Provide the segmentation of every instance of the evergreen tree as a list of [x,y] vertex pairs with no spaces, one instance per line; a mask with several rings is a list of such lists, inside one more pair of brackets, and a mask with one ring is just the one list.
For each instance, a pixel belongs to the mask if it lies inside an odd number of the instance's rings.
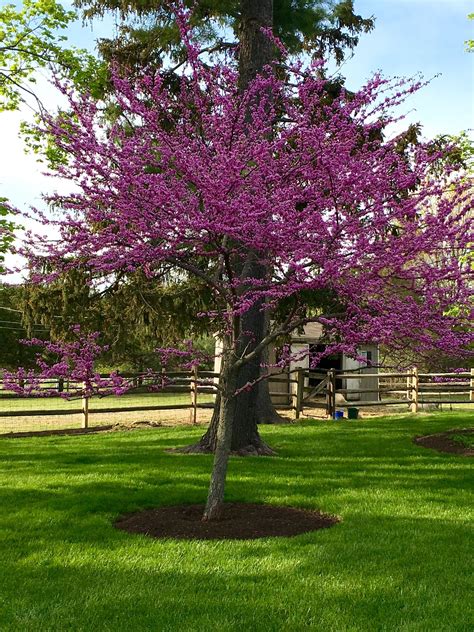
[[[121,60],[131,67],[160,66],[165,53],[178,63],[185,58],[186,50],[169,0],[76,0],[75,5],[82,9],[84,18],[88,20],[111,11],[119,15],[121,20],[116,37],[103,39],[99,42],[102,55],[109,59]],[[274,32],[291,54],[306,53],[319,57],[333,55],[338,63],[342,62],[348,50],[353,50],[357,44],[360,34],[369,32],[374,26],[374,17],[364,18],[355,12],[353,0],[274,0],[271,23]],[[239,0],[185,0],[184,5],[193,9],[190,21],[194,28],[195,36],[202,46],[207,46],[212,50],[226,50],[241,42],[246,14],[251,7],[258,12],[262,4],[262,16],[266,2],[243,3]]]
[[111,367],[137,372],[141,372],[148,368],[156,369],[160,367],[160,361],[155,348],[176,345],[186,338],[199,338],[205,346],[211,327],[210,319],[195,319],[195,313],[206,310],[210,301],[208,289],[190,281],[172,282],[161,284],[148,280],[141,271],[125,275],[107,289],[94,289],[90,283],[90,274],[78,265],[61,275],[52,283],[27,283],[18,296],[18,308],[22,314],[21,324],[28,336],[36,335],[36,329],[39,325],[49,331],[51,339],[69,341],[73,339],[73,326],[79,324],[83,332],[101,332],[101,341],[110,349],[100,357]]
[[49,329],[36,322],[29,328],[25,322],[23,309],[24,287],[19,285],[0,283],[0,368],[15,370],[19,367],[29,368],[34,366],[34,354],[31,348],[26,347],[18,340],[33,335],[40,339],[49,335]]

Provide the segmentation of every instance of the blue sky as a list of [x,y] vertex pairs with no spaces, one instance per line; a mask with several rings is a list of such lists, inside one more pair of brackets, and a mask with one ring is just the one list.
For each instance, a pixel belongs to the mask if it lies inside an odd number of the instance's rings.
[[[474,128],[474,54],[466,53],[465,39],[474,39],[474,21],[467,20],[467,15],[474,12],[474,0],[354,0],[355,11],[364,17],[375,16],[375,28],[370,34],[362,35],[353,57],[341,70],[352,90],[360,87],[372,72],[380,70],[386,75],[411,76],[420,71],[426,79],[435,77],[430,85],[410,101],[410,107],[417,109],[410,116],[410,120],[422,121],[427,137],[442,133],[456,133],[463,129]],[[78,24],[70,35],[77,45],[92,45],[94,37],[106,36],[113,26],[113,19],[109,18],[101,23],[96,22],[92,29]]]
[[355,9],[363,16],[372,15],[376,17],[375,29],[372,33],[362,36],[354,56],[342,70],[352,88],[357,88],[372,71],[380,69],[386,75],[410,76],[419,71],[427,78],[440,74],[425,88],[410,100],[409,105],[417,110],[410,115],[410,119],[422,122],[427,136],[443,133],[456,133],[463,129],[474,128],[474,53],[465,53],[465,40],[474,38],[474,21],[467,20],[467,14],[474,12],[474,0],[355,0]]
[[[474,0],[355,0],[355,9],[364,16],[375,15],[376,27],[372,33],[363,35],[352,59],[344,64],[342,71],[351,89],[359,88],[373,71],[380,70],[386,75],[411,76],[420,71],[427,78],[441,74],[418,94],[411,98],[407,106],[409,121],[421,121],[425,135],[429,137],[442,133],[456,133],[464,129],[474,128],[474,53],[466,53],[464,41],[469,38],[474,39],[474,21],[467,21],[467,14],[474,11]],[[43,176],[33,157],[24,155],[22,144],[18,137],[18,127],[21,120],[29,117],[27,111],[18,113],[0,113],[0,136],[3,146],[9,150],[0,152],[0,195],[6,196],[20,208],[38,204],[41,194],[53,186],[52,181]],[[70,32],[71,43],[81,46],[92,45],[95,38],[108,35],[114,20],[110,18],[89,28],[78,23]],[[51,93],[43,86],[45,100],[51,99]]]

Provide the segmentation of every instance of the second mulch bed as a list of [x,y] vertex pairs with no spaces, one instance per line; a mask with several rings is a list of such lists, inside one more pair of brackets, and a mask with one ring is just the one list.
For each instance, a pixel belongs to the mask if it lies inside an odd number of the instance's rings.
[[425,436],[415,437],[413,440],[415,444],[443,452],[465,456],[474,456],[474,449],[464,446],[460,443],[452,439],[452,435],[460,434],[465,435],[474,433],[474,428],[469,428],[467,429],[453,429],[448,431]]
[[156,538],[195,539],[201,540],[232,539],[242,540],[280,536],[292,536],[329,527],[341,521],[338,517],[307,510],[269,505],[240,503],[226,503],[222,520],[202,523],[204,505],[182,505],[162,507],[138,512],[120,517],[115,523],[116,527],[127,532],[141,534]]

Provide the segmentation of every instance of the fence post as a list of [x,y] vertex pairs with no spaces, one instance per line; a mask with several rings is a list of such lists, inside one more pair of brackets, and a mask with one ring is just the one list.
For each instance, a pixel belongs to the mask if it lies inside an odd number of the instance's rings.
[[295,411],[295,419],[299,419],[302,409],[304,390],[304,370],[299,368],[296,372],[297,383],[296,386]]
[[417,367],[413,367],[411,371],[411,404],[410,408],[412,413],[417,413],[419,408],[419,380],[418,371]]
[[198,374],[198,370],[197,366],[193,366],[191,375],[190,390],[191,400],[190,417],[190,421],[194,426],[197,422],[197,388]]
[[83,390],[82,403],[82,428],[88,428],[89,408],[89,398],[85,393],[86,385],[84,382],[83,386],[84,392]]
[[469,401],[474,401],[474,368],[471,368],[470,373],[471,374],[470,381],[470,388]]
[[298,376],[298,370],[294,370],[289,372],[289,378],[290,382],[289,386],[292,410],[294,415],[294,419],[298,419],[299,417],[298,405],[297,396],[297,384],[294,383],[294,378]]
[[327,372],[327,384],[326,407],[328,416],[332,418],[335,413],[335,373],[332,369]]

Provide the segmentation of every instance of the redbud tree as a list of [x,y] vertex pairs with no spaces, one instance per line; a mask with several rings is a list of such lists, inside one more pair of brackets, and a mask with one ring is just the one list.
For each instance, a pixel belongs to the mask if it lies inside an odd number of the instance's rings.
[[[71,86],[61,85],[74,116],[44,117],[43,129],[69,157],[54,173],[75,185],[70,195],[53,194],[46,198],[58,212],[42,218],[53,238],[30,238],[29,265],[43,282],[74,266],[86,266],[93,284],[104,286],[138,269],[161,284],[166,278],[195,277],[211,289],[214,303],[205,316],[211,318],[224,343],[220,382],[220,412],[217,445],[204,519],[218,519],[222,507],[233,420],[242,390],[241,373],[271,344],[310,321],[322,323],[327,349],[355,354],[358,346],[367,342],[388,344],[410,340],[414,349],[463,350],[473,341],[467,325],[472,321],[472,270],[464,254],[473,240],[469,211],[473,205],[469,182],[447,168],[429,143],[421,143],[400,154],[397,137],[387,138],[391,124],[397,122],[397,109],[420,85],[413,81],[387,80],[376,74],[356,95],[343,92],[335,99],[328,101],[319,66],[267,69],[242,92],[238,90],[236,73],[223,63],[209,69],[188,41],[188,63],[177,90],[169,91],[166,77],[153,71],[137,81],[114,73],[115,97],[120,115],[113,125],[104,123],[100,107],[88,94],[76,94]],[[268,333],[258,340],[242,327],[246,314],[255,309],[269,311],[271,324]],[[309,307],[305,296],[324,296],[324,300]],[[46,261],[53,275],[42,275]]]
[[50,383],[59,380],[71,380],[72,384],[68,390],[59,393],[64,399],[88,397],[95,395],[114,394],[119,395],[128,391],[133,386],[115,372],[105,379],[96,371],[96,363],[101,354],[108,348],[99,344],[99,332],[86,334],[82,332],[80,326],[76,325],[71,329],[72,341],[51,341],[34,338],[27,340],[20,340],[21,343],[37,349],[35,360],[35,368],[27,370],[20,366],[15,372],[3,370],[3,388],[22,396],[48,397],[58,395],[58,389],[53,387],[45,388],[45,381]]

